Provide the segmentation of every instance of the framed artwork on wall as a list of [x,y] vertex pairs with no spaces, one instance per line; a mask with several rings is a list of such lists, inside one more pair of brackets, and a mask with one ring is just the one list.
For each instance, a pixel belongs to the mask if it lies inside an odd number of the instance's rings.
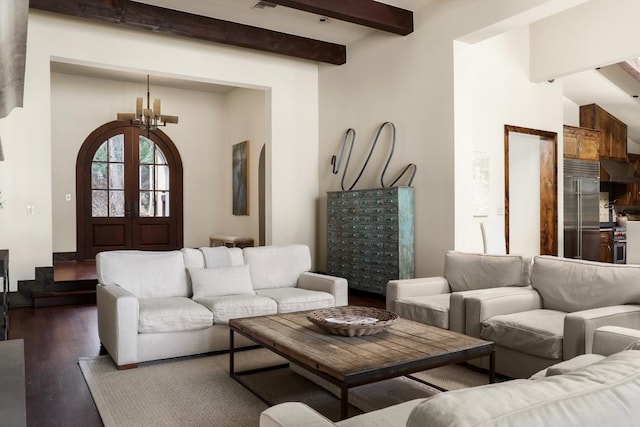
[[232,146],[232,159],[233,211],[233,215],[249,215],[249,203],[248,199],[249,191],[249,141],[244,141]]

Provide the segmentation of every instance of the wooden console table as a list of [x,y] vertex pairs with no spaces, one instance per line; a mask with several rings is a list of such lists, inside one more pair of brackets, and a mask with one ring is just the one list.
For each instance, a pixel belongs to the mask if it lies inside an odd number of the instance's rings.
[[217,246],[236,247],[241,248],[254,246],[254,242],[253,238],[246,237],[230,236],[217,235],[213,235],[209,237],[210,247]]

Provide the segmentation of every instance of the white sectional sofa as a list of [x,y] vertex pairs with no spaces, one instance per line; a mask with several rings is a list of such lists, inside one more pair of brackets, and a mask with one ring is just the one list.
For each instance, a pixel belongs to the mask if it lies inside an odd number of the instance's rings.
[[524,288],[528,288],[532,259],[516,255],[493,255],[448,251],[445,257],[444,276],[389,281],[387,285],[386,306],[388,310],[396,312],[400,317],[465,334],[465,299],[474,295],[485,294],[517,294]]
[[[496,346],[496,372],[514,378],[526,378],[539,370],[590,351],[592,333],[598,327],[608,325],[640,328],[640,266],[603,263],[575,260],[550,256],[538,256],[530,259],[512,255],[473,254],[451,251],[446,254],[444,276],[390,281],[387,286],[387,309],[397,312],[402,317],[495,342]],[[488,358],[469,361],[472,365],[488,368]]]
[[[217,247],[160,252],[138,251],[113,251],[100,253],[96,256],[98,321],[99,337],[102,345],[120,369],[134,367],[141,362],[229,349],[228,319],[347,305],[348,287],[345,279],[309,272],[311,265],[309,248],[303,245],[238,248]],[[249,345],[248,341],[239,336],[236,345]]]
[[640,331],[627,330],[623,328],[599,328],[595,334],[594,347],[602,351],[600,355],[593,354],[579,357],[570,363],[564,362],[537,374],[531,379],[522,379],[437,394],[430,398],[413,400],[354,417],[335,423],[324,417],[303,403],[291,402],[280,404],[263,411],[260,418],[260,427],[314,426],[369,427],[406,427],[495,426],[570,426],[592,427],[609,426],[637,426],[640,418],[640,351],[632,350],[617,352],[640,338]]
[[475,295],[466,299],[466,315],[465,334],[492,341],[496,344],[496,372],[515,378],[525,378],[542,369],[581,354],[590,353],[595,329],[604,326],[620,326],[640,329],[640,266],[602,263],[538,255],[534,258],[531,276],[531,289],[524,289],[516,294]]

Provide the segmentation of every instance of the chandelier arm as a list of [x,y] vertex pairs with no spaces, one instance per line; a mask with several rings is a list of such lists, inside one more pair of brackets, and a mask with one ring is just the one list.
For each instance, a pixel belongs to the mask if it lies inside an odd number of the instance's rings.
[[158,98],[154,99],[153,107],[151,104],[150,99],[150,77],[147,73],[147,101],[146,108],[144,108],[143,99],[142,97],[136,97],[136,113],[117,113],[117,119],[123,121],[128,120],[131,125],[137,125],[142,130],[146,129],[148,135],[151,130],[155,130],[159,127],[165,127],[169,123],[178,124],[178,116],[162,116],[161,111],[161,100]]

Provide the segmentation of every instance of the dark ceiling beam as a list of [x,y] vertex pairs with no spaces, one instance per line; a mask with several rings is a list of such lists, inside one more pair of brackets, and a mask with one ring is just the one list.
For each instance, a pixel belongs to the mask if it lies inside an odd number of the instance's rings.
[[339,65],[346,63],[346,46],[264,29],[236,23],[125,0],[30,0],[30,8],[126,26],[161,33],[188,37],[305,59]]
[[407,35],[413,32],[413,13],[408,10],[371,0],[266,0],[271,3],[320,15],[402,35]]

